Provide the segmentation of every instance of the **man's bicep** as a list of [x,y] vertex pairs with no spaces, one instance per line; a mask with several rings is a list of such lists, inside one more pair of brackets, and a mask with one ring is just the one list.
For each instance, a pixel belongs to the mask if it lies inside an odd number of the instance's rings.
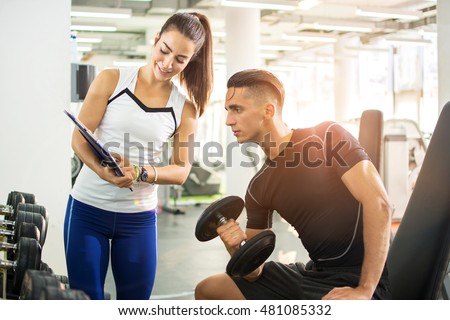
[[387,197],[382,181],[376,169],[370,160],[361,160],[344,173],[341,178],[344,183],[352,194],[358,201],[363,202],[370,201],[380,196],[384,198]]

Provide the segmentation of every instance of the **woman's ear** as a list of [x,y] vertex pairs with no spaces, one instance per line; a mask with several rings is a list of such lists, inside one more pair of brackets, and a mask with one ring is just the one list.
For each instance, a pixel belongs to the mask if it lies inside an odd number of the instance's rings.
[[159,41],[160,37],[160,32],[157,32],[155,36],[154,43],[154,45]]

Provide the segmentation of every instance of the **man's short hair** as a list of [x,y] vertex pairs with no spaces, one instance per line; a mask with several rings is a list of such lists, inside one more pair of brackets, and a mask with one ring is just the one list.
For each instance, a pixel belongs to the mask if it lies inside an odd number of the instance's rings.
[[255,98],[266,96],[268,93],[276,99],[278,103],[278,107],[281,109],[284,103],[285,93],[283,85],[279,79],[275,75],[268,71],[260,69],[246,69],[236,73],[230,77],[227,83],[227,88],[248,88],[255,93]]

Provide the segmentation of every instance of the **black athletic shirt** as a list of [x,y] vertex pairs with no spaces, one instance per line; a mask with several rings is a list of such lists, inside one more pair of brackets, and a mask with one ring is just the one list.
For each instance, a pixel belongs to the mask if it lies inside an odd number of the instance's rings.
[[358,162],[369,159],[367,154],[354,137],[341,126],[333,122],[324,122],[314,127],[294,130],[291,140],[275,160],[266,160],[263,166],[250,182],[245,199],[245,204],[248,218],[247,228],[262,229],[271,227],[274,210],[296,229],[303,244],[317,267],[361,266],[364,252],[362,233],[362,208],[340,179],[343,174]]

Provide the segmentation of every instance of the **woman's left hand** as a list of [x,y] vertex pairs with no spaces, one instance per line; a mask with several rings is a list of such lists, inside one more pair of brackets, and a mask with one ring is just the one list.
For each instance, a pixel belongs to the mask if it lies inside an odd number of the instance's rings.
[[139,173],[135,170],[134,166],[130,164],[128,158],[116,153],[111,154],[116,161],[124,174],[124,177],[118,177],[112,181],[111,182],[119,187],[124,187],[131,188],[136,180]]

